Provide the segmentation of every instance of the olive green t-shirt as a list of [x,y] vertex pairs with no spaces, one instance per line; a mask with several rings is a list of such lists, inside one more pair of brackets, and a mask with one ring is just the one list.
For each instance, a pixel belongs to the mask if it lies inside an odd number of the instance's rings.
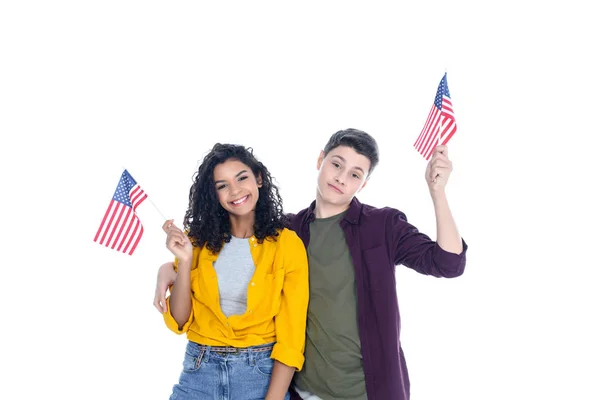
[[303,369],[295,374],[294,382],[301,389],[312,393],[325,400],[335,399],[356,400],[366,400],[365,380],[362,364],[361,349],[358,330],[356,286],[354,268],[344,233],[339,224],[345,213],[327,218],[314,220],[310,225],[310,242],[308,248],[310,295],[307,320],[307,334],[305,350],[305,363]]

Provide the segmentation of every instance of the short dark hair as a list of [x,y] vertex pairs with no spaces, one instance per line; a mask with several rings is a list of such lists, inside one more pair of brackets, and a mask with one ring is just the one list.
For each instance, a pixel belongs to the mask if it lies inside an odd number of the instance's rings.
[[358,153],[370,159],[369,176],[379,162],[379,152],[377,142],[372,136],[365,132],[357,129],[349,128],[350,129],[341,130],[335,133],[331,136],[324,149],[324,154],[325,156],[336,147],[343,146],[351,147]]

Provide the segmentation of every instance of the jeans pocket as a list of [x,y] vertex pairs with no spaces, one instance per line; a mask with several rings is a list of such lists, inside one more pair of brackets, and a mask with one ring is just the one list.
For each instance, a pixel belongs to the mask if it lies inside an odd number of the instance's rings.
[[266,376],[271,376],[274,364],[274,360],[270,358],[264,358],[257,361],[255,365],[255,370],[260,374]]
[[183,363],[183,372],[193,372],[197,370],[201,367],[204,350],[201,350],[199,355],[195,355],[190,353],[191,352],[186,351]]

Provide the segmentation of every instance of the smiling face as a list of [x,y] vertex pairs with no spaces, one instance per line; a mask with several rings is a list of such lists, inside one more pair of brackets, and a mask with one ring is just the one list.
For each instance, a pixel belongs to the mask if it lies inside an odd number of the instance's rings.
[[367,157],[357,152],[352,148],[347,146],[339,146],[332,149],[326,156],[322,150],[318,160],[317,167],[319,171],[318,176],[318,188],[317,195],[322,205],[338,207],[343,211],[349,204],[354,196],[363,188],[366,183],[370,166],[370,162]]
[[217,196],[222,207],[229,213],[230,217],[238,217],[253,216],[259,196],[259,189],[262,185],[260,175],[257,179],[249,167],[243,163],[237,160],[229,159],[215,167],[213,174]]

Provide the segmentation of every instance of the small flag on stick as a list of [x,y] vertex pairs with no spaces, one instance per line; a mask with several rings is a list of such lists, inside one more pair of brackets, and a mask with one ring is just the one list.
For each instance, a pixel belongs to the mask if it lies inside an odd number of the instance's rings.
[[445,73],[438,87],[434,102],[422,131],[414,144],[415,149],[428,160],[429,160],[436,146],[440,144],[445,145],[455,133],[457,129],[456,123],[453,111],[453,107],[448,87],[446,74]]
[[143,227],[136,213],[136,208],[148,197],[125,168],[121,176],[116,189],[100,226],[95,236],[94,241],[105,246],[127,254],[132,255],[138,244],[143,234]]

